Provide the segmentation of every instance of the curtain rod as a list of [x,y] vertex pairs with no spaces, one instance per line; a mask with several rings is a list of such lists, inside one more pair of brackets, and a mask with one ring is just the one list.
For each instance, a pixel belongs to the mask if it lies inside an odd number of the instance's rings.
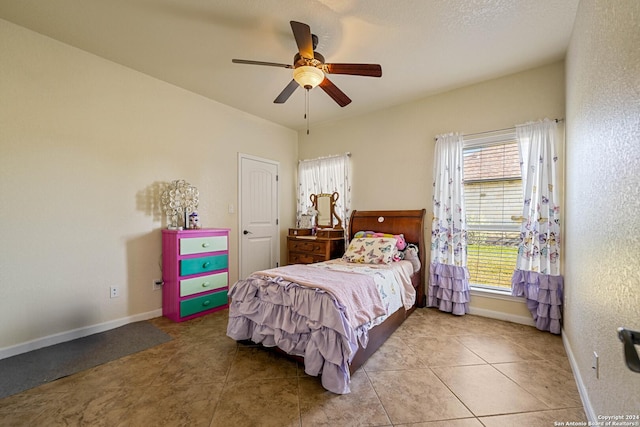
[[333,155],[311,159],[307,159],[299,160],[299,163],[303,162],[321,160],[335,158],[341,157],[346,155],[348,157],[352,156],[350,152],[345,152],[347,153],[337,155]]
[[[504,131],[515,130],[515,126],[512,127],[494,130],[480,132],[467,134],[463,134],[462,136],[464,137],[481,135],[491,133],[499,132]],[[558,118],[552,120],[556,122],[557,123],[564,122],[564,118],[556,119]],[[435,137],[434,140],[437,140],[437,137]]]

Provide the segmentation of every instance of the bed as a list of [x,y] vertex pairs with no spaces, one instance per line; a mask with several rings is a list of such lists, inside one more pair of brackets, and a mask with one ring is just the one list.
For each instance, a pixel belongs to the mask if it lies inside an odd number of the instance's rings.
[[[426,302],[424,290],[425,276],[424,220],[425,210],[352,211],[349,223],[348,240],[355,244],[349,245],[345,259],[352,260],[348,255],[353,253],[356,242],[365,241],[367,245],[374,241],[354,238],[357,232],[370,231],[404,237],[407,244],[417,247],[419,270],[415,271],[416,264],[405,260],[378,264],[364,264],[335,260],[309,265],[286,266],[254,273],[247,278],[236,282],[230,291],[229,320],[226,335],[240,342],[250,341],[286,354],[303,363],[307,374],[321,377],[323,388],[338,394],[350,393],[350,378],[404,321],[416,307],[423,307]],[[356,301],[348,300],[350,291]],[[323,283],[317,282],[318,276],[323,276]],[[399,294],[390,298],[390,293]]]

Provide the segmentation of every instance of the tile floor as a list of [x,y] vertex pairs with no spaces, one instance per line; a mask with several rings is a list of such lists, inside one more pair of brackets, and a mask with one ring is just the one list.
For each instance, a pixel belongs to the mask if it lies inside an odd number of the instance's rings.
[[0,425],[5,426],[311,426],[449,426],[454,427],[553,426],[554,422],[587,421],[560,337],[538,331],[531,327],[469,315],[458,317],[431,309],[418,309],[352,378],[352,392],[344,396],[324,391],[317,378],[307,376],[297,363],[265,349],[237,344],[225,335],[227,312],[223,311],[180,324],[159,317],[150,321],[175,338],[169,342],[147,350],[0,400]]

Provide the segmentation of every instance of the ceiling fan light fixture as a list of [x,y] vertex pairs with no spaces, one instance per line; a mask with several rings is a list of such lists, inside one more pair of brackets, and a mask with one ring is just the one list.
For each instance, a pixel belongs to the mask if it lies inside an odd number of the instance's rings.
[[296,68],[293,72],[293,77],[296,82],[302,87],[306,89],[310,89],[314,88],[322,82],[325,78],[324,74],[322,70],[313,66],[304,65]]

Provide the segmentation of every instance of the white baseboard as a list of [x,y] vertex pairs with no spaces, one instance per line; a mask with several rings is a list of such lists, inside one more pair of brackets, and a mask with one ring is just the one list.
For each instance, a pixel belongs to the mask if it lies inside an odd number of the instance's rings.
[[158,309],[152,311],[110,321],[98,324],[75,329],[36,339],[12,346],[0,349],[0,360],[41,348],[80,338],[113,329],[127,324],[162,316],[162,309]]
[[579,394],[581,398],[584,410],[590,425],[597,425],[597,417],[591,404],[588,396],[586,387],[582,379],[582,376],[578,367],[570,345],[563,330],[562,335],[563,345],[575,378]]
[[469,309],[469,314],[471,314],[494,319],[508,321],[515,323],[522,324],[535,327],[535,323],[533,319],[529,316],[522,316],[496,311],[479,308],[474,308],[472,305]]

